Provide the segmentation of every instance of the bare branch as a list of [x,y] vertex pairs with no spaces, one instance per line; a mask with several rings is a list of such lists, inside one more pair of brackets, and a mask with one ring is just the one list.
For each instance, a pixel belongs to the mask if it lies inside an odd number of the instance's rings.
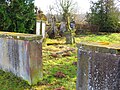
[[73,0],[56,0],[55,7],[56,10],[54,11],[57,11],[58,14],[58,12],[63,14],[64,13],[72,13],[74,10],[74,6],[75,8],[76,3],[73,2]]

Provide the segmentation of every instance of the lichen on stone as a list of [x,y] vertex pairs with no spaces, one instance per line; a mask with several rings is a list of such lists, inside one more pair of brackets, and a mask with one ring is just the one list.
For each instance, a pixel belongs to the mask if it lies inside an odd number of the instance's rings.
[[40,36],[33,34],[28,34],[22,33],[8,32],[0,32],[0,37],[3,38],[9,38],[10,40],[10,38],[14,39],[23,40],[33,41],[34,40],[41,40],[42,38],[42,36]]

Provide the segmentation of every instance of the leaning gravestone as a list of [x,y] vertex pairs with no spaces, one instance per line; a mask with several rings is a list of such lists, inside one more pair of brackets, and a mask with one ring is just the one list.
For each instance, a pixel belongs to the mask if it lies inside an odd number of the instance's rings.
[[85,42],[77,45],[78,49],[78,63],[77,80],[77,90],[120,90],[120,45],[115,44],[115,45],[107,43],[102,42],[96,43],[85,43]]
[[13,33],[7,32],[0,32],[0,69],[4,70],[5,71],[11,72],[25,80],[30,84],[36,84],[42,77],[42,41],[41,36],[38,36],[30,34]]

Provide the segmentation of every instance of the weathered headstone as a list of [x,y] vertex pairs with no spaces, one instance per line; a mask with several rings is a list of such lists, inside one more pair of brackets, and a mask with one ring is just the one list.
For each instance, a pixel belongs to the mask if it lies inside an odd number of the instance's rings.
[[46,34],[45,30],[47,18],[40,9],[39,11],[38,9],[38,12],[36,18],[36,35],[42,35],[42,36],[44,39]]
[[77,90],[120,90],[120,45],[114,44],[116,45],[114,45],[107,43],[102,42],[98,43],[82,43],[78,44],[78,63],[77,80]]
[[40,36],[29,34],[14,33],[8,32],[0,32],[0,69],[4,70],[5,71],[11,72],[25,80],[30,84],[35,84],[41,79],[42,79],[43,74],[42,71],[42,39],[41,39],[42,37]]

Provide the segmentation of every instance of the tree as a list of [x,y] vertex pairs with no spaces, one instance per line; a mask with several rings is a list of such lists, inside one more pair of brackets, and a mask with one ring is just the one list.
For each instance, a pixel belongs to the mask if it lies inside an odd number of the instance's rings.
[[87,18],[89,23],[91,24],[89,25],[97,25],[99,27],[99,31],[115,32],[117,31],[115,30],[117,30],[119,26],[118,21],[119,20],[118,17],[119,17],[118,13],[118,9],[115,7],[114,0],[99,0],[96,2],[91,2],[91,9],[90,7],[91,13],[88,14],[88,18]]
[[75,4],[77,3],[73,2],[73,0],[56,0],[56,12],[60,14],[61,16],[62,14],[62,19],[65,23],[66,21],[66,43],[72,44],[74,42],[72,34],[72,31],[70,27],[70,19],[73,13],[75,8]]
[[1,19],[2,23],[1,21],[0,26],[1,27],[3,31],[17,32],[24,33],[32,33],[33,31],[33,29],[35,25],[35,16],[34,9],[34,5],[33,1],[35,0],[2,0],[2,2],[0,2],[1,5],[0,10],[0,16],[2,17]]
[[7,14],[5,10],[7,5],[6,6],[5,0],[1,0],[0,3],[0,30],[2,30],[3,29],[5,25],[4,25],[6,21],[6,17],[7,19],[6,14]]

